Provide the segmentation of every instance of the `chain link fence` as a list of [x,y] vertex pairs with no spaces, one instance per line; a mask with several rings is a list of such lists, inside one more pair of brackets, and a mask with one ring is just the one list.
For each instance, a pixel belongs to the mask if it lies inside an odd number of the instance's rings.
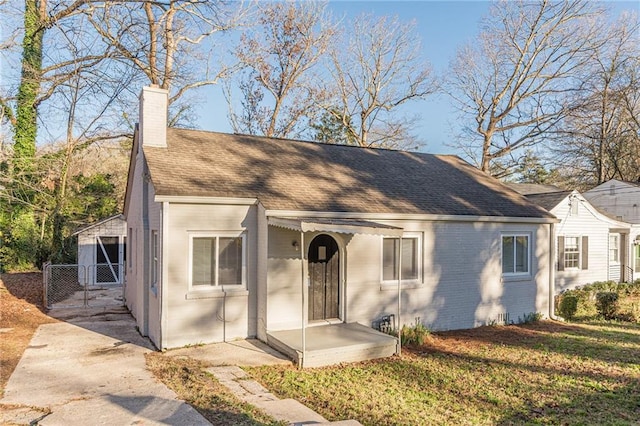
[[114,264],[96,264],[90,265],[68,264],[45,264],[43,276],[44,282],[44,303],[48,309],[57,308],[90,307],[122,306],[124,302],[123,292],[124,272],[122,265]]

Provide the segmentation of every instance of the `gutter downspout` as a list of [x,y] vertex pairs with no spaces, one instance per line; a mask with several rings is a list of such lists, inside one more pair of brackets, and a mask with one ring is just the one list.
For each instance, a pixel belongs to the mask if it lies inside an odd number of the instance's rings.
[[165,343],[169,337],[164,335],[169,333],[168,320],[168,296],[169,256],[169,247],[166,242],[166,238],[169,234],[169,203],[164,201],[161,205],[161,213],[162,221],[161,226],[162,232],[160,238],[160,252],[162,267],[157,290],[159,298],[159,310],[160,325],[159,336],[160,348],[163,349],[166,347]]
[[301,314],[302,326],[301,330],[302,346],[302,358],[299,362],[299,368],[304,368],[304,363],[306,359],[306,326],[305,315],[306,311],[305,306],[305,267],[304,254],[305,250],[304,237],[304,233],[302,230],[300,234],[301,268],[301,300],[302,304],[301,307],[302,309]]
[[556,248],[555,223],[550,223],[549,250],[549,317],[554,320],[560,320],[555,314],[555,288]]
[[149,208],[148,204],[149,192],[149,171],[143,158],[143,168],[142,175],[143,181],[142,190],[142,217],[143,233],[142,237],[143,253],[143,279],[142,322],[141,334],[144,336],[149,336],[149,307],[150,277],[150,267],[149,227]]
[[402,269],[402,244],[403,240],[401,235],[399,241],[399,246],[398,267],[399,265],[398,274],[398,295],[397,306],[398,314],[397,312],[398,324],[398,348],[397,353],[400,357],[402,351],[401,336],[401,328],[402,330],[401,321],[401,291]]

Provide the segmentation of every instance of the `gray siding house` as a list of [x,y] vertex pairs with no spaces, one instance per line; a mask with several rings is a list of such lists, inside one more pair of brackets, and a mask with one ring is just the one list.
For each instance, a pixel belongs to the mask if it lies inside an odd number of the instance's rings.
[[595,207],[613,217],[619,220],[634,224],[640,224],[640,182],[633,182],[621,181],[616,179],[612,179],[585,192],[584,196]]
[[[396,325],[420,322],[434,330],[469,328],[491,323],[513,321],[535,311],[548,317],[553,308],[554,215],[456,157],[167,128],[167,92],[156,88],[144,88],[141,95],[140,118],[132,150],[125,206],[130,252],[127,258],[126,302],[141,330],[161,349],[255,337],[279,348],[295,346],[291,338],[303,346],[295,348],[299,363],[307,365],[305,350],[328,338],[305,338],[329,329],[333,340],[341,342],[341,335],[357,329],[361,336],[375,336],[371,326],[390,319]],[[356,340],[352,335],[342,341]]]

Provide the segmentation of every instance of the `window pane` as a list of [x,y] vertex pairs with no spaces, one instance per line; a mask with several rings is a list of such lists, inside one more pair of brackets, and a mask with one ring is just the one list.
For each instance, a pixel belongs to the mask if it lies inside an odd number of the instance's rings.
[[510,236],[502,236],[502,269],[503,273],[514,273],[514,237]]
[[192,285],[196,286],[201,285],[215,285],[215,270],[216,264],[215,257],[215,238],[193,238],[192,267]]
[[579,247],[579,237],[565,237],[565,255],[564,253],[565,268],[579,268],[579,260],[580,256]]
[[417,257],[418,253],[418,238],[404,238],[402,242],[402,280],[413,280],[418,279],[418,261]]
[[398,239],[392,238],[383,238],[383,281],[398,280],[397,262],[397,249]]
[[219,272],[218,285],[242,285],[242,238],[238,237],[234,238],[221,238],[219,240],[220,249],[219,250]]
[[528,272],[528,236],[517,236],[516,239],[516,259],[515,272]]
[[618,236],[619,235],[615,234],[609,236],[609,260],[613,262],[618,262],[618,249],[619,241]]

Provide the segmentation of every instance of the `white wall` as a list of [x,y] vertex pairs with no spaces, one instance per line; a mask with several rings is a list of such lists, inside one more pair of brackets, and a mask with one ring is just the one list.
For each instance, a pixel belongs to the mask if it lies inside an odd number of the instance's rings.
[[[162,331],[162,348],[180,347],[189,344],[219,342],[256,336],[257,308],[257,235],[256,206],[242,205],[230,205],[182,204],[170,203],[167,215],[169,235],[165,236],[167,257],[164,261],[168,263],[167,267],[168,275],[162,279],[166,298],[162,321],[165,327]],[[202,290],[189,290],[189,270],[190,232],[209,232],[213,233],[217,231],[243,231],[246,235],[246,275],[247,289],[239,291]]]
[[[155,196],[153,185],[145,178],[146,166],[141,149],[135,157],[136,161],[131,189],[130,200],[125,213],[127,221],[127,239],[128,249],[126,266],[125,299],[126,305],[136,320],[137,325],[142,335],[149,336],[155,345],[160,345],[161,322],[159,317],[161,300],[159,291],[151,292],[150,272],[150,265],[148,259],[145,259],[145,249],[148,257],[151,247],[151,230],[158,230],[160,247],[162,243],[162,219],[161,204],[154,201]],[[162,276],[159,272],[159,289],[162,284]],[[144,216],[146,204],[146,220]],[[145,235],[145,225],[148,229]]]
[[143,331],[143,298],[142,294],[143,286],[143,276],[142,271],[144,266],[141,242],[143,233],[142,214],[142,205],[144,201],[142,198],[142,189],[143,181],[142,177],[144,165],[142,156],[139,151],[131,161],[135,161],[134,175],[128,177],[132,180],[129,197],[130,201],[127,206],[125,213],[127,224],[127,235],[128,247],[125,286],[125,301],[126,305],[136,320],[138,328]]
[[[301,302],[302,292],[301,288],[302,272],[302,263],[300,259],[303,249],[292,247],[293,240],[301,244],[300,232],[269,226],[268,231],[267,282],[267,310],[266,314],[268,331],[299,328],[302,322],[302,306]],[[310,243],[309,234],[305,234],[306,246]]]
[[[411,324],[418,316],[421,322],[433,329],[441,330],[469,328],[498,321],[500,314],[508,313],[511,320],[516,321],[528,313],[537,312],[548,315],[549,293],[549,225],[434,222],[386,222],[385,223],[404,227],[406,232],[422,232],[424,265],[421,283],[402,290],[402,324]],[[333,235],[341,249],[344,275],[344,320],[369,325],[383,315],[397,314],[397,286],[381,285],[381,236],[337,234]],[[270,226],[269,232],[268,315],[268,327],[270,331],[299,327],[301,320],[301,304],[300,291],[301,269],[300,254],[291,245],[292,240],[299,239],[299,233]],[[531,275],[520,279],[503,279],[501,269],[501,232],[525,232],[531,234],[532,250]],[[307,245],[317,233],[304,235]]]

